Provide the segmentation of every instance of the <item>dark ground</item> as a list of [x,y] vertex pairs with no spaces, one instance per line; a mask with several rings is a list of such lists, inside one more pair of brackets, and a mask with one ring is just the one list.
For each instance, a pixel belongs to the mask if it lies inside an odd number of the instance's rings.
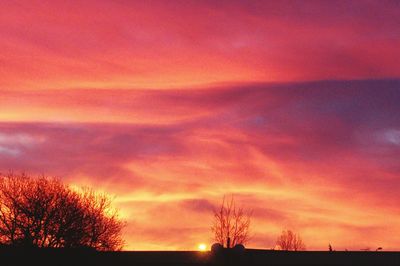
[[30,265],[94,265],[98,266],[125,265],[173,265],[177,266],[214,265],[263,265],[267,266],[282,265],[301,265],[305,266],[314,265],[348,265],[354,266],[358,265],[363,266],[372,265],[389,266],[393,265],[400,266],[400,252],[315,252],[311,251],[303,252],[293,252],[258,250],[246,250],[242,253],[228,252],[225,251],[218,254],[214,254],[210,252],[110,252],[97,252],[89,250],[62,250],[28,249],[0,248],[0,266],[7,266]]

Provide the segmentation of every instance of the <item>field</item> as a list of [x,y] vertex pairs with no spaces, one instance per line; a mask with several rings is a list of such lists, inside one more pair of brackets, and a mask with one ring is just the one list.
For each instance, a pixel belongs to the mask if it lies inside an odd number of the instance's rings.
[[400,252],[318,252],[314,251],[302,252],[292,252],[257,250],[246,250],[242,253],[226,252],[215,254],[208,252],[181,251],[145,252],[134,251],[112,252],[99,252],[88,250],[57,250],[35,249],[14,249],[4,248],[0,250],[0,265],[5,266],[30,265],[91,265],[106,266],[117,265],[173,265],[177,266],[214,265],[263,265],[267,266],[282,265],[302,265],[306,266],[313,265],[330,265],[334,266],[345,265],[351,266],[358,265],[362,266],[373,265],[391,266],[392,265],[400,265]]

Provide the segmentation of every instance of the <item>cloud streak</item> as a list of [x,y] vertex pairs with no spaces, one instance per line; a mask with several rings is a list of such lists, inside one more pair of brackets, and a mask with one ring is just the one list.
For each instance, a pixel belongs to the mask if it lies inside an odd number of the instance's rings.
[[[400,80],[364,80],[360,81],[331,81],[300,83],[258,84],[191,90],[82,90],[32,91],[16,92],[5,90],[0,91],[0,104],[4,110],[0,130],[0,169],[3,173],[10,170],[59,176],[71,184],[92,186],[116,195],[116,202],[128,224],[126,231],[127,249],[194,249],[198,242],[210,241],[211,210],[219,204],[223,194],[234,194],[239,202],[253,211],[253,247],[272,248],[276,237],[283,228],[292,228],[300,232],[310,249],[326,249],[327,242],[334,243],[336,249],[358,249],[378,243],[388,249],[396,249],[400,244],[393,236],[399,233],[398,199],[400,154],[398,142],[400,102]],[[58,118],[65,118],[72,108],[76,114],[65,120]]]
[[209,1],[147,1],[143,3],[135,1],[71,1],[67,3],[60,1],[14,1],[0,4],[0,44],[1,54],[0,82],[1,89],[23,89],[120,88],[145,88],[194,87],[204,84],[224,82],[284,81],[399,77],[400,39],[398,31],[400,20],[400,9],[397,1],[324,3],[317,1],[282,1],[268,3],[264,1],[220,1],[216,3]]

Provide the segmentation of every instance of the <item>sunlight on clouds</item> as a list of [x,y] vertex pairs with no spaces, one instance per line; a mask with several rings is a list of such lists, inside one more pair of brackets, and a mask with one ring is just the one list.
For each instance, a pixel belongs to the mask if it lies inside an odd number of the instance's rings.
[[138,202],[155,202],[159,203],[168,202],[175,202],[187,199],[189,199],[193,198],[194,194],[189,192],[185,193],[166,193],[158,194],[145,191],[139,191],[134,193],[126,195],[120,196],[115,200],[115,202],[120,203],[133,203],[137,201]]
[[[223,195],[233,195],[239,204],[253,213],[253,237],[250,247],[259,248],[273,247],[277,236],[283,229],[290,228],[301,233],[309,249],[326,249],[327,241],[332,242],[336,248],[355,248],[379,243],[387,249],[398,246],[399,221],[398,210],[398,167],[397,130],[398,117],[389,114],[397,113],[399,108],[398,81],[374,81],[318,82],[274,85],[262,84],[193,91],[116,91],[110,90],[46,91],[22,94],[10,92],[4,93],[0,99],[11,117],[20,110],[13,104],[18,97],[34,110],[42,109],[38,114],[18,113],[25,122],[0,122],[0,170],[26,171],[33,174],[57,176],[76,187],[87,186],[115,197],[115,204],[127,222],[125,230],[127,249],[187,250],[196,248],[196,242],[212,243],[209,226],[212,219],[212,210],[221,203]],[[49,119],[67,114],[69,109],[76,122],[45,123]],[[35,114],[43,123],[32,122]],[[375,109],[371,110],[371,101],[375,101]],[[352,104],[357,96],[357,105]]]

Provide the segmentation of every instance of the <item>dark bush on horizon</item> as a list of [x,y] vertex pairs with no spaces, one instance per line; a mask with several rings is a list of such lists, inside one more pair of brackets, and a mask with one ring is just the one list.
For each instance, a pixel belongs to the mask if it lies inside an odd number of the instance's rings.
[[306,247],[302,239],[299,234],[292,232],[294,231],[288,230],[283,230],[281,234],[278,238],[276,242],[277,247],[281,250],[288,251],[305,251]]
[[124,223],[119,219],[117,211],[112,208],[110,199],[107,195],[97,193],[89,189],[75,190],[55,178],[42,177],[34,178],[24,174],[19,175],[9,174],[4,176],[0,175],[0,244],[18,247],[68,248],[91,248],[102,251],[115,250],[121,249],[123,244],[121,233]]

